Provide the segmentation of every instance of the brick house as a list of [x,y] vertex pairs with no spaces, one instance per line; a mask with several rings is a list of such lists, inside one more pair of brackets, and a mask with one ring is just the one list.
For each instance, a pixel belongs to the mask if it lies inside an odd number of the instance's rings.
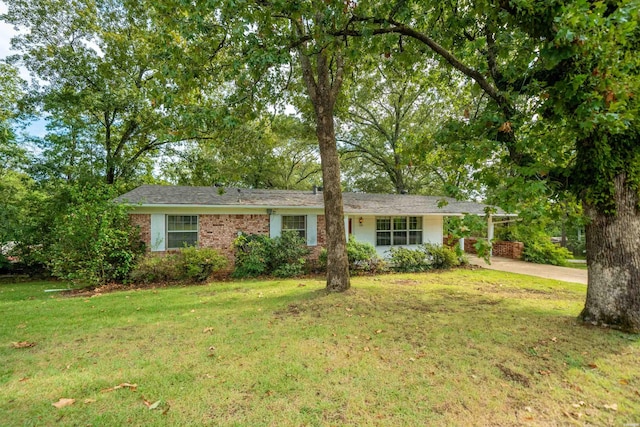
[[[279,236],[283,230],[293,230],[299,233],[306,241],[313,254],[317,255],[326,242],[323,200],[323,193],[317,189],[305,191],[244,189],[234,188],[143,185],[117,198],[116,201],[133,205],[131,216],[132,223],[140,227],[142,239],[151,252],[161,252],[182,247],[185,243],[215,248],[233,261],[233,241],[241,232],[249,234],[264,234],[273,237]],[[411,247],[424,243],[443,244],[443,217],[470,214],[485,216],[487,206],[479,203],[460,201],[450,198],[429,196],[386,194],[343,193],[346,232],[357,240],[372,244],[382,257],[393,246]],[[492,215],[511,216],[498,209],[494,209],[495,214],[488,216],[490,238],[493,234]]]

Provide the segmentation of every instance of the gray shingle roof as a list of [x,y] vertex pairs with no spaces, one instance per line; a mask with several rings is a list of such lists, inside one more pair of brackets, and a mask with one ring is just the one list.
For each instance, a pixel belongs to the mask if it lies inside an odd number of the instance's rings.
[[[320,190],[315,195],[312,190],[304,191],[250,189],[208,187],[143,185],[117,198],[116,201],[145,206],[218,206],[268,208],[323,208],[323,194]],[[343,193],[344,212],[348,214],[404,215],[413,214],[475,214],[484,215],[487,205],[444,197],[411,195],[354,193]],[[502,209],[495,208],[494,215],[506,215]]]

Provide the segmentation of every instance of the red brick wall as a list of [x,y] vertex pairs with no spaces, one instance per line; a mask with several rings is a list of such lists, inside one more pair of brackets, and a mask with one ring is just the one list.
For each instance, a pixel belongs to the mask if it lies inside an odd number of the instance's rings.
[[148,251],[150,250],[151,243],[150,214],[130,214],[130,220],[132,225],[139,227],[142,243],[143,241]]
[[199,215],[199,244],[203,247],[210,247],[218,250],[229,259],[230,265],[232,267],[234,258],[233,249],[233,241],[237,236],[239,231],[249,234],[262,234],[269,235],[269,216],[266,214],[220,214],[218,215]]
[[[210,215],[200,214],[199,219],[199,246],[204,247],[210,247],[218,250],[230,261],[229,268],[233,268],[234,255],[233,250],[233,242],[239,231],[249,234],[260,234],[269,235],[270,228],[269,223],[269,216],[265,214],[222,214]],[[131,223],[140,228],[142,240],[150,251],[151,238],[150,214],[131,214]],[[325,219],[323,215],[318,215],[317,246],[310,247],[312,260],[317,258],[322,248],[326,243]]]
[[522,256],[524,248],[524,244],[521,242],[515,242],[497,241],[493,243],[493,248],[492,252],[493,256],[503,257],[515,259],[522,259]]
[[[520,242],[494,241],[492,247],[492,256],[504,257],[514,259],[522,259],[522,256],[524,248],[524,244]],[[469,253],[476,254],[476,250],[473,245],[477,242],[477,239],[471,238],[465,238],[465,252]]]

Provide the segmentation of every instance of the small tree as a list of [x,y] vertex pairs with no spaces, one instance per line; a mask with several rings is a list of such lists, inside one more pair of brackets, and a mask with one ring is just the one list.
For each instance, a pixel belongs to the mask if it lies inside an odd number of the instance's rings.
[[110,201],[116,196],[113,188],[106,186],[72,186],[68,190],[69,202],[65,209],[55,220],[53,227],[53,244],[44,250],[52,274],[57,277],[81,283],[97,285],[106,283],[113,280],[125,280],[136,263],[136,257],[144,252],[144,246],[141,242],[138,230],[130,224],[127,206]]

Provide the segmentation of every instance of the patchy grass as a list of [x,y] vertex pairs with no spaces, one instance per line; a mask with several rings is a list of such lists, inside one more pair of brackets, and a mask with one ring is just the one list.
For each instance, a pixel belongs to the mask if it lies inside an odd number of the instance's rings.
[[[42,292],[56,283],[0,284],[0,417],[4,425],[292,425],[549,425],[568,424],[617,425],[640,422],[640,336],[578,325],[576,319],[585,298],[585,286],[486,270],[353,278],[353,289],[345,294],[325,294],[321,280],[248,281],[114,293],[72,298]],[[59,409],[51,405],[63,398],[76,399],[74,404]],[[111,389],[126,382],[138,386]],[[13,343],[36,344],[16,349]]]

